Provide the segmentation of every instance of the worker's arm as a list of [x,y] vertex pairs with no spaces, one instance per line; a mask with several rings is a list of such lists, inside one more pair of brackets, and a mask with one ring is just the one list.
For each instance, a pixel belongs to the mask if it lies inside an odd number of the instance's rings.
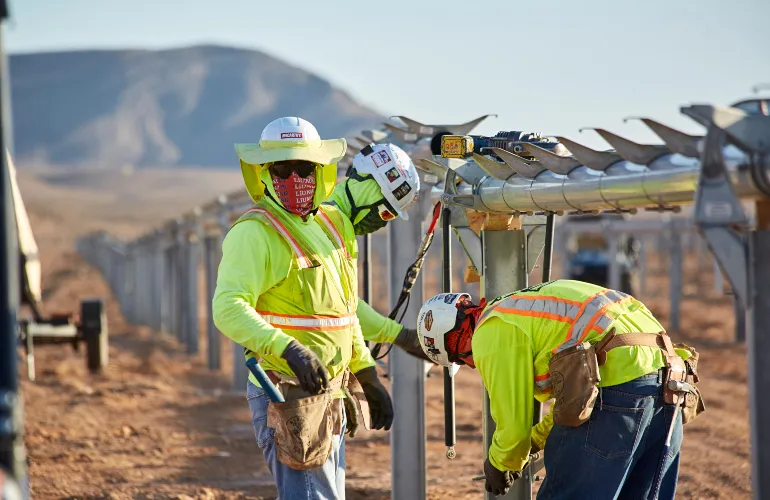
[[375,366],[375,362],[370,351],[366,345],[364,338],[361,332],[361,328],[357,325],[353,333],[353,351],[349,367],[352,372],[355,373],[365,368]]
[[519,329],[502,321],[498,318],[491,318],[475,331],[472,342],[473,358],[489,394],[491,415],[497,427],[489,451],[489,458],[492,465],[499,470],[520,471],[529,457],[534,401],[534,375],[532,346],[528,337]]
[[366,341],[380,343],[384,342],[393,344],[396,338],[403,327],[397,322],[379,313],[363,300],[359,299],[356,313],[360,324],[363,337]]
[[260,295],[278,283],[287,276],[291,265],[291,253],[279,235],[270,232],[261,222],[246,219],[232,227],[225,237],[222,248],[222,258],[218,269],[217,284],[213,300],[213,319],[216,326],[223,334],[237,343],[260,355],[270,354],[279,358],[286,347],[294,339],[281,330],[270,325],[256,312],[255,307]]
[[552,415],[553,409],[552,405],[549,414],[544,415],[541,421],[532,427],[532,443],[540,450],[544,449],[545,443],[553,425],[553,419]]

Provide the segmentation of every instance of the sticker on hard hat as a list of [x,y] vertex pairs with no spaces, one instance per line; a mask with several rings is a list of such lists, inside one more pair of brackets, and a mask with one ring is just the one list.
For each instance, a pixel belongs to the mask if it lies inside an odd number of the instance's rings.
[[[428,311],[425,316],[424,319],[424,325],[427,331],[430,331],[433,324],[433,318],[432,311]],[[431,342],[432,344],[432,338],[431,340],[430,338]]]
[[303,133],[301,132],[283,132],[279,135],[281,139],[302,139],[303,137]]
[[405,197],[411,192],[412,188],[407,182],[405,182],[393,190],[393,194],[397,200],[401,200]]
[[459,294],[452,294],[444,297],[444,301],[446,304],[450,304],[450,305],[455,303],[457,299],[458,295]]
[[424,342],[425,347],[428,355],[432,357],[438,357],[441,353],[439,349],[435,346],[435,342],[434,338],[423,336]]
[[379,168],[387,163],[391,162],[392,160],[386,150],[376,151],[372,158],[376,168]]
[[395,182],[398,178],[402,177],[401,176],[395,167],[390,169],[385,173],[390,183],[391,182]]

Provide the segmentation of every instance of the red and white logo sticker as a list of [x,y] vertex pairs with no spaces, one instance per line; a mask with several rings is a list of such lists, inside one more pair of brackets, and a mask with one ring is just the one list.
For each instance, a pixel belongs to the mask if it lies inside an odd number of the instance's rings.
[[301,132],[284,132],[280,134],[280,138],[283,139],[302,139],[303,137],[303,133]]
[[387,163],[392,161],[391,157],[388,155],[387,151],[382,150],[376,152],[372,155],[373,161],[376,167],[379,168]]

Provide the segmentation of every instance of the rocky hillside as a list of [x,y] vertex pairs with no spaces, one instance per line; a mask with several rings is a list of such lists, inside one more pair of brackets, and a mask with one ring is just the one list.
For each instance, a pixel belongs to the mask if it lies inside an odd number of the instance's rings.
[[176,165],[215,166],[232,165],[235,159],[233,143],[257,140],[264,125],[278,116],[300,116],[314,123],[323,137],[341,137],[381,123],[382,117],[357,103],[348,95],[321,78],[258,51],[215,46],[198,46],[188,48],[158,51],[136,50],[83,51],[13,55],[10,59],[14,129],[16,155],[21,163],[96,164],[110,169],[126,166],[169,166]]

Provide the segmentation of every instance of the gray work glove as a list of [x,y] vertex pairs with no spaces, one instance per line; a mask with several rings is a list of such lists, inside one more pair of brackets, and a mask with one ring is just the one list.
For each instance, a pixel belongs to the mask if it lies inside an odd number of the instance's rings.
[[520,472],[502,471],[499,470],[491,464],[491,463],[488,457],[484,463],[485,487],[486,491],[498,496],[505,495],[511,487],[516,479],[520,478]]
[[417,330],[404,327],[395,339],[394,344],[402,349],[409,354],[418,358],[428,361],[433,362],[424,352],[419,342]]
[[318,357],[309,349],[301,344],[296,340],[292,340],[285,349],[281,357],[286,360],[290,368],[298,379],[301,389],[313,395],[316,395],[327,390],[329,385],[329,375],[326,368]]
[[389,430],[392,424],[394,415],[391,398],[387,390],[379,380],[376,368],[373,366],[360,370],[354,374],[356,378],[362,387],[368,404],[371,417],[372,429],[380,429]]

